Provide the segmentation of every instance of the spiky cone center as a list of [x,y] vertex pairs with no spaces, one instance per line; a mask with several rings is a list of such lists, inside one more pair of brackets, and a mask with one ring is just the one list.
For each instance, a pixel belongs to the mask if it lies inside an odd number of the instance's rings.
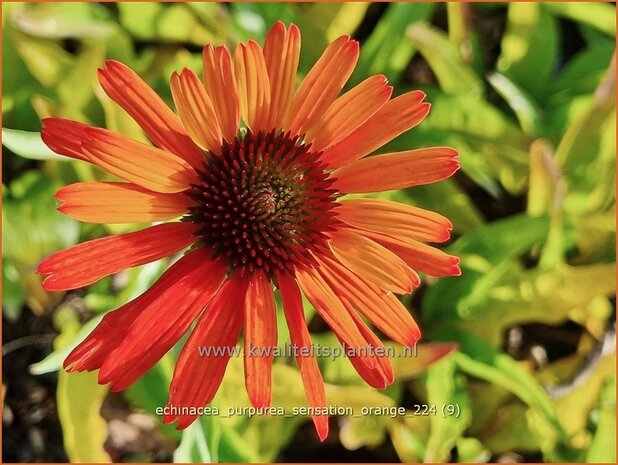
[[231,272],[239,272],[244,276],[261,269],[270,276],[277,270],[292,271],[295,267],[308,265],[312,260],[312,253],[326,247],[326,233],[333,227],[336,196],[319,153],[314,152],[298,138],[274,130],[267,133],[261,131],[255,134],[249,131],[243,136],[236,137],[232,143],[224,142],[218,154],[207,153],[203,168],[198,171],[200,182],[193,184],[187,193],[194,203],[185,219],[200,225],[196,233],[200,244],[210,248],[214,256],[225,260]]

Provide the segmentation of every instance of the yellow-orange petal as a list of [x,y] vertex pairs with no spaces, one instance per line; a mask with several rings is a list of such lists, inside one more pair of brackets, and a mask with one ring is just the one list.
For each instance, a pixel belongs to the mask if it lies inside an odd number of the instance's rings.
[[269,125],[269,112],[271,101],[270,84],[264,56],[261,47],[254,41],[250,40],[246,45],[241,43],[236,48],[234,61],[238,90],[241,116],[248,128],[255,132],[272,129]]
[[99,82],[109,97],[122,107],[140,126],[152,141],[159,147],[169,151],[181,157],[195,167],[200,167],[203,162],[203,153],[187,134],[180,121],[172,111],[151,87],[146,84],[134,71],[118,61],[108,60],[105,64],[105,68],[99,70]]
[[203,71],[205,88],[214,106],[222,133],[223,138],[229,142],[232,141],[238,132],[240,119],[240,115],[238,91],[235,78],[231,55],[225,46],[219,46],[215,48],[210,44],[204,47],[203,54]]
[[300,32],[297,26],[293,24],[287,29],[282,22],[278,21],[267,34],[264,45],[264,56],[269,78],[271,93],[271,103],[269,111],[268,122],[272,127],[281,127],[285,116],[291,103],[294,92],[296,75],[299,60],[301,40]]
[[337,289],[337,294],[346,299],[355,308],[392,340],[406,346],[412,346],[420,339],[420,329],[410,314],[393,293],[383,290],[377,285],[352,272],[334,258],[321,256],[317,258],[321,272],[333,288]]
[[191,138],[199,144],[203,149],[217,153],[221,145],[222,139],[221,131],[215,110],[212,102],[205,89],[203,84],[195,73],[186,68],[180,73],[173,73],[170,81],[170,85],[177,112],[184,126]]
[[274,349],[277,345],[277,331],[276,308],[271,280],[261,271],[254,273],[249,282],[244,303],[245,326],[244,333],[245,352],[244,357],[245,381],[247,391],[251,404],[257,408],[270,406],[271,402],[272,365],[274,353]]
[[[301,375],[308,403],[313,408],[323,408],[327,406],[324,383],[316,360],[313,356],[311,340],[304,314],[301,295],[298,285],[292,277],[286,273],[277,272],[277,279],[283,305],[284,312],[292,344],[297,347],[296,359]],[[313,415],[312,418],[321,441],[325,440],[328,435],[329,426],[327,415]]]
[[393,88],[389,86],[386,77],[382,75],[376,75],[368,78],[335,100],[312,128],[307,133],[306,140],[312,144],[312,150],[319,151],[336,144],[344,139],[377,112],[390,98]]
[[404,132],[412,128],[421,122],[429,112],[430,104],[423,102],[425,95],[422,91],[410,91],[387,102],[371,117],[342,141],[326,150],[323,155],[323,160],[331,169],[335,169],[353,161],[358,160],[373,152]]
[[111,131],[99,128],[91,128],[84,131],[84,137],[82,141],[82,149],[89,161],[97,165],[110,173],[150,190],[157,192],[168,193],[180,192],[189,188],[190,184],[196,180],[196,173],[186,161],[170,152],[139,142]]
[[91,284],[106,276],[119,272],[127,268],[145,264],[168,256],[185,248],[195,241],[193,234],[195,230],[195,224],[181,222],[175,222],[158,225],[134,232],[91,240],[57,252],[44,259],[37,268],[37,274],[48,274],[43,283],[43,287],[47,290],[53,291],[75,289]]
[[185,195],[180,193],[170,194],[157,193],[131,183],[111,182],[82,182],[69,185],[62,188],[56,193],[55,198],[63,203],[57,208],[61,212],[81,221],[93,223],[110,223],[108,224],[150,222],[166,220],[179,216],[187,212],[189,200]]
[[[308,269],[296,269],[296,279],[303,293],[315,308],[317,312],[338,337],[349,346],[357,350],[366,346],[366,341],[347,311],[343,304],[334,291],[316,270]],[[369,368],[375,368],[375,360],[368,358],[365,361]]]
[[404,261],[385,247],[351,230],[341,228],[330,234],[329,244],[336,258],[353,272],[376,284],[384,289],[403,294],[411,292],[413,288],[420,284],[420,280],[416,273],[408,267]]
[[337,218],[347,224],[354,227],[397,237],[406,237],[417,240],[432,242],[443,242],[449,239],[452,225],[448,219],[437,213],[397,202],[381,199],[368,199],[349,199],[342,202],[336,207]]
[[359,54],[359,47],[358,42],[351,40],[349,36],[343,36],[330,44],[309,72],[295,93],[284,123],[284,131],[290,130],[292,136],[304,134],[314,125],[333,102],[347,81],[357,63]]
[[342,193],[364,193],[400,189],[437,182],[451,176],[458,170],[460,166],[457,160],[458,153],[454,149],[446,147],[433,147],[427,148],[373,156],[348,164],[334,171],[331,175],[334,179],[333,188]]
[[357,231],[361,234],[372,239],[386,247],[404,260],[412,268],[418,270],[431,276],[439,277],[444,276],[457,276],[461,275],[461,271],[459,267],[459,258],[448,254],[441,250],[415,240],[398,238],[368,231]]
[[76,159],[88,161],[87,160],[81,149],[81,140],[83,136],[83,131],[90,127],[86,124],[62,118],[44,118],[42,122],[41,138],[46,145],[54,152]]

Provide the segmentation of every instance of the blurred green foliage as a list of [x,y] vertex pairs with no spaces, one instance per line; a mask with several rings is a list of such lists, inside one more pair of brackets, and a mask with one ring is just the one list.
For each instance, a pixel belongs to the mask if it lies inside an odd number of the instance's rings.
[[[417,87],[426,91],[433,110],[423,124],[389,144],[390,150],[445,144],[460,150],[463,175],[438,184],[380,195],[438,211],[453,220],[455,239],[446,249],[462,258],[462,277],[427,281],[410,306],[425,332],[417,359],[393,359],[398,380],[383,393],[366,386],[346,360],[320,360],[331,405],[410,406],[410,397],[417,403],[458,405],[459,416],[340,417],[339,440],[347,449],[375,448],[388,441],[402,461],[486,461],[514,451],[548,461],[615,461],[615,354],[596,351],[611,329],[615,290],[615,8],[612,4],[554,3],[468,4],[399,3],[390,5],[319,3],[209,3],[31,4],[3,3],[3,252],[3,317],[16,321],[22,312],[52,313],[59,333],[54,352],[31,369],[36,375],[58,370],[66,353],[87,335],[101,315],[143,292],[165,268],[166,263],[151,264],[123,273],[121,280],[106,279],[70,296],[44,293],[33,270],[44,255],[83,240],[134,229],[136,225],[82,225],[56,212],[53,194],[62,184],[106,178],[98,169],[54,155],[39,139],[41,117],[67,116],[144,140],[142,130],[100,90],[95,73],[107,57],[121,60],[139,72],[164,98],[171,102],[168,81],[171,72],[185,66],[199,71],[201,46],[206,42],[233,44],[251,38],[261,41],[273,21],[296,22],[303,34],[300,74],[305,74],[327,44],[341,34],[362,34],[362,55],[349,87],[373,73],[386,74],[398,94]],[[182,433],[160,425],[167,437],[180,442],[173,459],[180,462],[275,461],[307,419],[296,417],[245,418],[204,417]],[[59,371],[57,403],[66,452],[72,461],[104,461],[105,424],[98,412],[106,391],[91,375],[67,375]],[[582,330],[572,352],[545,361],[507,350],[510,330],[534,324],[557,329],[569,321]],[[177,348],[123,394],[133,408],[152,413],[165,403]],[[306,404],[299,373],[290,360],[278,360],[274,370],[274,406],[290,407]],[[247,405],[240,360],[232,360],[214,405],[221,407]],[[80,329],[73,302],[76,297],[94,319]],[[314,341],[334,345],[334,335],[317,333]]]

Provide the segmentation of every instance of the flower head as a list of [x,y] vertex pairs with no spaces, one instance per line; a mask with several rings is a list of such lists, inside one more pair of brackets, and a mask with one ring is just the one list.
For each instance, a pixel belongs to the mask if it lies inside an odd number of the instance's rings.
[[[345,35],[331,44],[297,88],[295,82],[300,49],[299,28],[278,23],[269,32],[263,48],[253,41],[237,46],[233,58],[225,46],[204,48],[202,82],[191,69],[172,74],[171,85],[176,114],[131,70],[117,61],[108,61],[98,75],[102,88],[140,125],[154,145],[142,143],[110,131],[59,118],[44,119],[43,139],[55,152],[100,166],[124,182],[83,182],[63,187],[57,194],[61,211],[79,220],[93,223],[164,222],[138,231],[89,241],[51,255],[40,264],[37,272],[47,275],[42,286],[52,291],[80,288],[121,270],[186,251],[146,293],[105,316],[92,333],[68,355],[64,365],[68,371],[99,370],[99,381],[121,391],[139,378],[195,325],[178,359],[170,388],[170,404],[198,408],[211,402],[221,382],[232,350],[200,357],[199,347],[235,348],[242,331],[245,348],[273,348],[277,343],[275,291],[279,292],[292,343],[300,348],[312,345],[301,303],[303,293],[342,343],[351,348],[378,347],[382,344],[365,322],[365,318],[393,340],[412,347],[421,335],[410,313],[394,295],[409,293],[421,283],[415,269],[434,276],[459,275],[458,259],[424,243],[447,241],[451,223],[439,214],[387,200],[343,198],[346,194],[384,191],[435,182],[450,176],[459,168],[453,148],[437,147],[368,156],[389,141],[420,123],[430,110],[421,91],[411,91],[393,99],[384,76],[372,76],[339,97],[358,60],[359,44]],[[249,399],[255,407],[270,405],[273,351],[250,357],[245,349],[245,377]],[[373,387],[384,388],[394,380],[390,361],[359,350],[349,358],[361,376]],[[297,359],[310,406],[326,407],[324,384],[315,359],[301,350]],[[196,416],[168,414],[164,419],[183,428],[195,421]],[[313,416],[320,439],[328,434],[328,417]]]

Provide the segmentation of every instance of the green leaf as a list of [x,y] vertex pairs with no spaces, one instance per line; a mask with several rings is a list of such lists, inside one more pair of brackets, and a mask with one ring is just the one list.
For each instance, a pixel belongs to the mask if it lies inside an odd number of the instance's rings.
[[513,393],[532,408],[542,413],[544,419],[560,437],[565,437],[565,433],[558,417],[557,413],[548,396],[532,375],[524,371],[512,358],[505,354],[497,351],[480,339],[466,332],[449,330],[432,332],[432,338],[436,340],[454,340],[460,344],[460,351],[453,355],[455,362],[460,369],[468,374],[499,386]]
[[541,100],[547,87],[557,62],[559,45],[559,36],[557,23],[554,17],[545,10],[545,5],[540,3],[524,2],[522,3],[509,3],[506,31],[502,39],[500,57],[498,58],[497,69],[533,97]]
[[34,271],[31,267],[47,254],[51,252],[74,244],[77,240],[79,229],[78,223],[55,210],[55,201],[53,197],[58,187],[58,183],[41,176],[40,172],[31,171],[26,173],[11,183],[10,188],[13,198],[6,198],[3,203],[2,217],[4,226],[2,239],[3,249],[3,256],[12,259],[22,272],[22,268],[27,269],[30,274]]
[[489,82],[504,99],[517,116],[520,125],[525,132],[530,135],[537,135],[539,131],[540,118],[538,106],[526,93],[507,77],[499,73],[492,73],[487,78]]
[[[429,368],[427,375],[426,384],[429,405],[436,406],[438,410],[437,414],[430,417],[430,433],[427,443],[423,462],[444,462],[449,460],[450,452],[469,424],[471,415],[465,377],[456,373],[455,358],[447,357]],[[459,415],[454,414],[444,416],[442,409],[449,405],[455,412],[459,411]]]
[[21,281],[18,270],[12,262],[3,257],[2,262],[2,303],[3,315],[11,321],[17,320],[21,313],[22,306],[26,298],[24,287]]
[[483,307],[497,282],[511,269],[511,259],[528,251],[536,244],[542,243],[546,238],[548,230],[548,221],[546,217],[534,218],[522,215],[516,215],[499,220],[466,234],[454,242],[448,249],[448,252],[461,257],[462,276],[455,278],[443,278],[427,290],[422,306],[423,310],[422,314],[429,324],[448,318],[463,318],[472,316],[476,310]]
[[551,81],[550,90],[552,94],[552,101],[570,101],[574,95],[579,95],[592,93],[600,81],[607,69],[615,49],[615,43],[603,43],[596,46],[585,49],[574,56],[564,67],[556,78]]
[[62,346],[56,349],[42,360],[34,364],[29,367],[29,372],[34,375],[40,375],[57,371],[62,371],[62,364],[71,351],[85,339],[89,335],[102,319],[103,314],[94,318],[77,330],[74,331],[70,336],[66,336]]
[[606,3],[584,2],[548,2],[543,4],[543,7],[554,14],[577,22],[591,26],[609,35],[616,36],[616,9],[614,5]]
[[418,23],[410,26],[407,30],[407,35],[429,64],[445,93],[450,94],[467,94],[473,96],[480,96],[483,91],[483,84],[472,69],[466,64],[458,51],[445,34],[432,26],[422,23]]
[[485,463],[490,461],[491,453],[478,439],[471,437],[469,438],[460,438],[456,441],[458,462],[462,463]]
[[174,452],[173,458],[175,463],[211,463],[212,461],[206,436],[202,425],[202,421],[197,420],[182,432],[182,438],[178,447]]
[[34,78],[44,87],[49,88],[56,86],[63,78],[67,70],[73,62],[73,57],[66,51],[56,43],[23,35],[16,34],[15,41],[15,45],[17,52]]
[[111,22],[109,12],[99,4],[74,2],[69,3],[61,2],[57,3],[37,4],[28,4],[11,15],[11,21],[16,28],[32,36],[51,39],[58,38],[84,38],[106,40],[115,32],[116,26]]
[[70,161],[70,158],[56,154],[43,143],[40,132],[31,132],[14,129],[3,128],[2,129],[2,144],[14,153],[24,158],[34,160],[43,160],[52,159],[66,161]]
[[565,178],[569,186],[569,192],[565,201],[565,210],[572,214],[592,213],[609,207],[615,200],[615,169],[616,165],[615,114],[615,60],[612,60],[609,68],[594,94],[594,98],[585,113],[571,123],[556,150],[556,157],[563,170]]
[[[61,369],[58,376],[57,397],[58,416],[62,429],[65,450],[70,461],[75,462],[108,463],[112,460],[103,448],[107,436],[107,425],[105,421],[100,415],[100,409],[107,392],[107,387],[99,385],[97,381],[97,373],[89,372],[69,374]],[[55,317],[56,325],[61,332],[54,344],[55,349],[60,349],[71,340],[80,325],[74,312],[69,307],[61,307],[56,312]]]
[[154,2],[136,3],[131,3],[119,2],[118,7],[120,18],[120,23],[133,35],[138,38],[145,39],[149,39],[154,37],[156,32],[156,20],[158,15],[165,9],[163,4]]
[[612,463],[616,462],[616,446],[615,442],[616,438],[616,379],[614,374],[606,383],[601,394],[599,419],[594,437],[588,451],[586,458],[588,462],[603,462]]
[[412,57],[415,51],[413,44],[404,39],[406,27],[413,23],[428,20],[435,9],[435,5],[427,2],[411,3],[404,2],[388,4],[387,9],[370,36],[362,46],[360,59],[351,79],[352,84],[359,83],[368,76],[375,74],[382,73],[391,81],[397,81]]

